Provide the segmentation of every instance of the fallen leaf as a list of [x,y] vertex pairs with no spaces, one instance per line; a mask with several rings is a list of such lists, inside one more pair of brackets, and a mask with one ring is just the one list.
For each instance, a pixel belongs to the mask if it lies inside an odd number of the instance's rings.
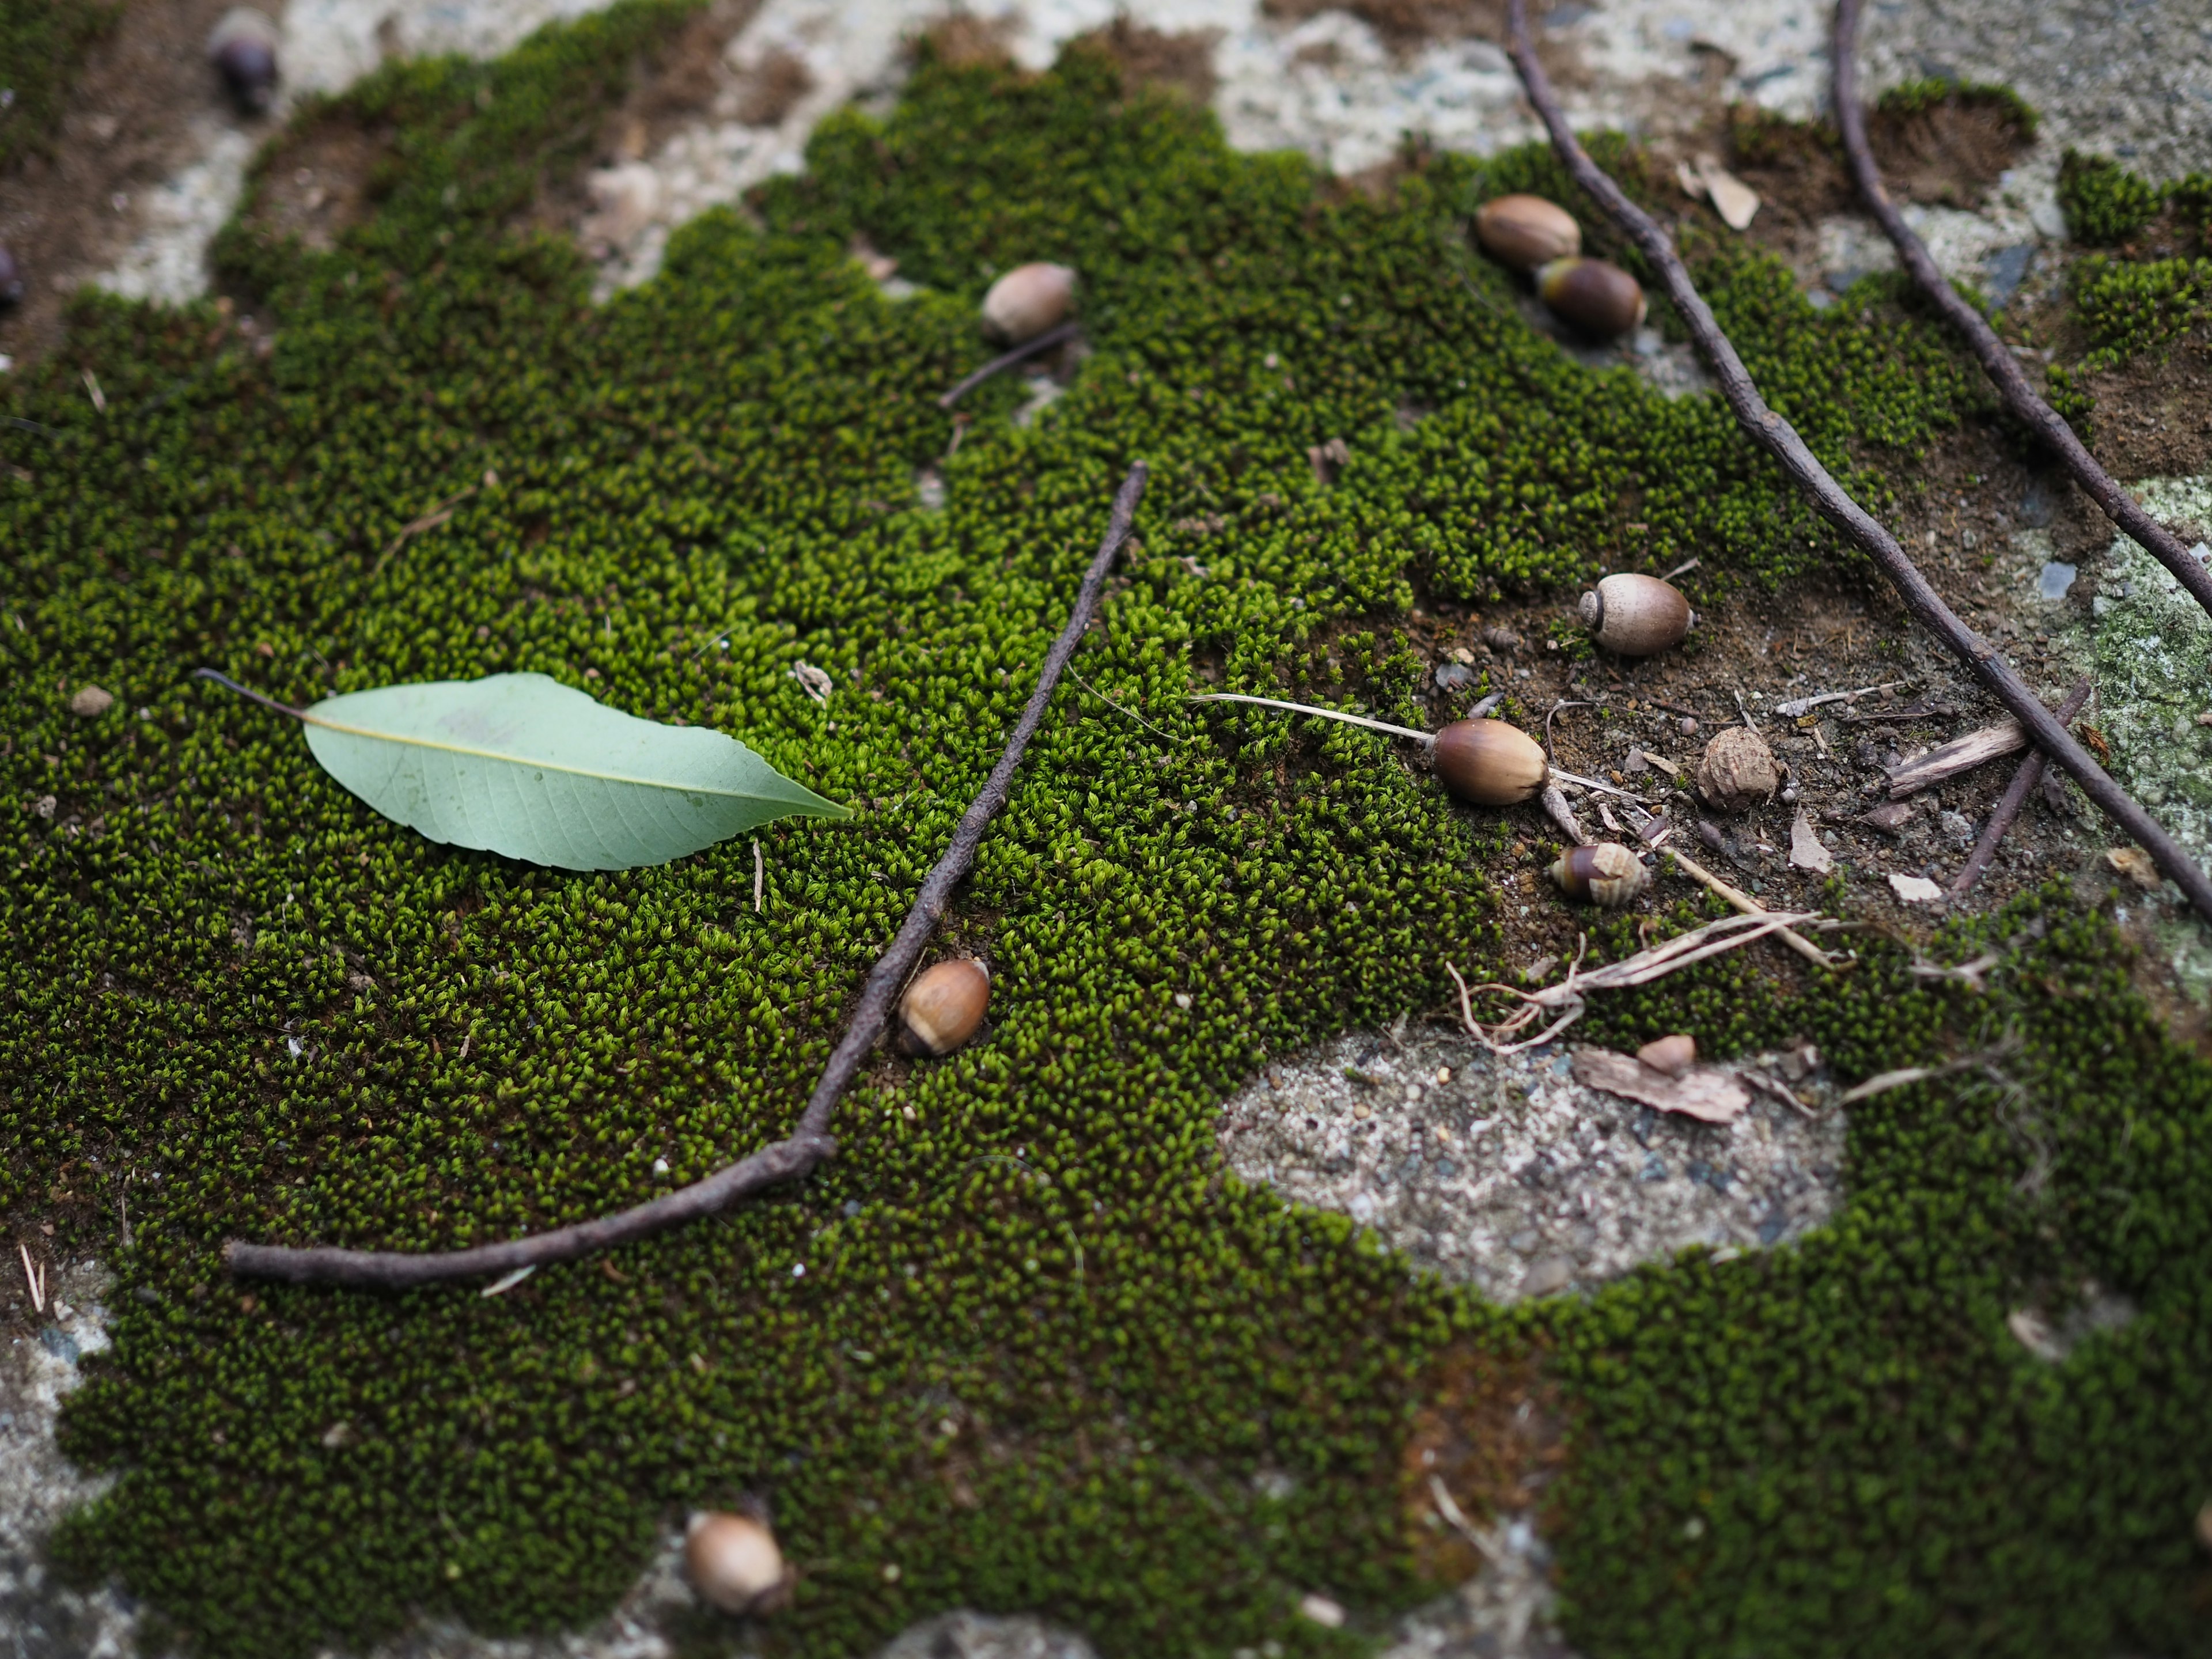
[[2149,854],[2140,848],[2131,846],[2107,850],[2104,855],[2106,862],[2116,872],[2146,891],[2156,891],[2160,885],[2161,877]]
[[1923,877],[1892,873],[1887,878],[1897,898],[1902,902],[1915,903],[1936,902],[1943,896],[1942,890],[1937,884]]
[[336,780],[384,816],[415,829],[429,839],[562,869],[619,869],[664,863],[786,815],[846,817],[849,811],[787,778],[741,742],[701,726],[669,726],[626,714],[541,674],[513,672],[472,681],[407,684],[338,696],[299,711],[313,754]]
[[1707,1122],[1727,1123],[1738,1115],[1749,1102],[1749,1091],[1729,1071],[1717,1067],[1694,1067],[1678,1079],[1640,1062],[1635,1057],[1594,1048],[1577,1050],[1571,1065],[1574,1078],[1584,1085]]
[[1789,862],[1794,866],[1818,874],[1827,874],[1832,868],[1832,857],[1820,839],[1818,832],[1804,805],[1799,805],[1793,822]]
[[1706,192],[1717,213],[1730,228],[1740,232],[1748,228],[1761,204],[1759,194],[1743,181],[1727,171],[1717,159],[1708,155],[1698,158],[1698,173]]

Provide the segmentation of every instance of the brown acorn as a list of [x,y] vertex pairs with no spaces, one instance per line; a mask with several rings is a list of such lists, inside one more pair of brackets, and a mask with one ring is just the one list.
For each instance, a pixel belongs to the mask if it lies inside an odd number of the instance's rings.
[[986,332],[1010,345],[1018,344],[1054,327],[1065,320],[1073,312],[1077,273],[1068,267],[1049,263],[1033,263],[1018,266],[999,277],[986,294],[981,309]]
[[901,1000],[898,1044],[908,1054],[941,1057],[961,1047],[972,1037],[981,1024],[988,1002],[989,976],[987,966],[978,958],[958,958],[939,963],[918,975]]
[[21,301],[25,294],[25,284],[18,262],[5,244],[0,244],[0,307],[12,307]]
[[1696,1063],[1697,1048],[1694,1038],[1688,1034],[1674,1034],[1655,1040],[1638,1050],[1637,1060],[1644,1066],[1678,1079]]
[[1594,591],[1584,592],[1579,604],[1580,618],[1601,646],[1625,656],[1641,657],[1655,654],[1679,644],[1694,624],[1695,617],[1685,596],[1669,583],[1656,577],[1621,572],[1601,579]]
[[717,1608],[733,1613],[763,1613],[776,1610],[787,1601],[793,1577],[769,1526],[749,1516],[726,1512],[700,1512],[690,1517],[684,1551],[688,1577],[702,1598]]
[[1528,273],[1558,259],[1575,258],[1580,252],[1581,237],[1578,223],[1569,213],[1547,199],[1531,195],[1516,194],[1496,198],[1480,209],[1474,222],[1475,233],[1483,247],[1506,265]]
[[1604,842],[1568,848],[1550,869],[1553,879],[1570,897],[1586,900],[1601,908],[1616,908],[1630,904],[1649,883],[1649,872],[1632,851],[1616,843]]
[[1434,765],[1448,790],[1459,799],[1478,805],[1504,806],[1531,799],[1542,789],[1549,770],[1542,747],[1520,730],[1501,720],[1480,719],[1453,721],[1437,732],[1433,746]]
[[1558,316],[1583,333],[1607,339],[1630,331],[1644,323],[1648,309],[1643,291],[1634,277],[1619,267],[1603,260],[1571,258],[1553,260],[1537,272],[1538,291],[1545,304]]
[[224,15],[210,35],[207,46],[208,55],[240,110],[254,115],[268,110],[278,77],[276,51],[279,40],[278,27],[265,14],[249,7],[239,6]]
[[1780,784],[1779,775],[1772,753],[1760,734],[1746,726],[1720,731],[1707,744],[1697,774],[1698,790],[1708,804],[1725,811],[1741,811],[1759,802],[1771,799]]

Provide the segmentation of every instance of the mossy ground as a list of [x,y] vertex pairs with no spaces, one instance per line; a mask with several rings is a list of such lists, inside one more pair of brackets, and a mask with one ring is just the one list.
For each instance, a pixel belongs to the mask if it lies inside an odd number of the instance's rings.
[[[73,1455],[122,1476],[63,1540],[76,1571],[116,1574],[200,1653],[270,1656],[373,1638],[425,1608],[506,1632],[587,1618],[630,1580],[658,1521],[689,1505],[763,1496],[803,1576],[797,1607],[758,1636],[775,1652],[847,1654],[942,1606],[1041,1607],[1121,1655],[1354,1649],[1293,1610],[1316,1587],[1376,1622],[1429,1589],[1403,1449],[1482,1353],[1547,1367],[1570,1431],[1554,1518],[1575,1638],[1599,1655],[2208,1652],[2209,1583],[2187,1538],[2212,1459],[2212,1073],[2165,1038],[2129,989],[2109,928],[2052,895],[1937,948],[2007,952],[1986,997],[1921,986],[1893,945],[1811,995],[1745,957],[1596,1010],[1591,1035],[1618,1041],[1686,1026],[1711,1049],[1809,1035],[1844,1074],[1986,1051],[1990,1067],[1887,1094],[1854,1114],[1848,1210],[1802,1249],[1656,1267],[1595,1297],[1504,1314],[1402,1268],[1340,1218],[1295,1212],[1218,1174],[1212,1112],[1262,1054],[1443,1000],[1443,957],[1500,965],[1490,876],[1513,839],[1364,734],[1185,706],[1200,678],[1422,719],[1405,609],[1551,591],[1599,568],[1701,560],[1702,597],[1834,559],[1833,544],[1713,405],[1582,368],[1522,322],[1501,275],[1464,257],[1463,215],[1500,189],[1564,190],[1545,156],[1413,158],[1389,201],[1341,200],[1296,158],[1234,155],[1188,103],[1125,92],[1106,58],[1076,52],[1045,77],[924,63],[893,117],[830,121],[801,177],[683,232],[659,281],[595,311],[573,250],[514,228],[589,110],[683,8],[639,4],[540,37],[501,64],[391,67],[341,106],[388,145],[368,215],[326,253],[257,235],[251,207],[222,246],[226,279],[262,321],[86,300],[64,352],[9,388],[0,681],[2,1205],[120,1270],[117,1344],[68,1413]],[[764,833],[765,908],[742,842],[659,870],[575,877],[434,847],[367,813],[270,716],[185,678],[205,662],[292,701],[397,680],[539,669],[639,714],[727,728],[858,816]],[[1155,472],[1128,564],[1079,670],[1060,698],[947,930],[997,971],[988,1038],[941,1065],[882,1061],[842,1110],[840,1158],[810,1182],[700,1227],[479,1298],[470,1285],[392,1298],[231,1284],[215,1255],[224,1237],[447,1246],[595,1213],[690,1179],[784,1132],[860,981],[1001,744],[1131,457]],[[1817,314],[1765,257],[1705,247],[1699,273],[1771,399],[1876,500],[1936,434],[1988,408],[1961,359],[1879,282]],[[973,304],[993,270],[1040,257],[1082,270],[1091,356],[1067,394],[1024,429],[1001,380],[956,422],[933,399],[976,359]],[[2142,1317],[2051,1369],[2006,1334],[2005,1309],[2093,1275],[2137,1300]],[[861,232],[927,291],[890,303],[845,253]],[[1305,449],[1336,435],[1352,461],[1324,489]],[[94,721],[64,710],[88,680],[120,698]],[[836,680],[821,707],[787,677],[803,659]],[[396,540],[409,520],[471,489],[444,526]]]

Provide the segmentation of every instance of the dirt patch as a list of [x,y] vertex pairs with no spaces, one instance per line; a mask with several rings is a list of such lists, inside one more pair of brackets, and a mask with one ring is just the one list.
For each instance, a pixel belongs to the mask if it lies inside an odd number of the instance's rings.
[[2031,141],[2017,113],[2007,105],[1966,93],[1911,112],[1878,108],[1869,120],[1869,140],[1886,185],[1893,195],[1922,204],[1972,209],[2027,148]]
[[334,248],[339,235],[367,217],[375,205],[369,185],[376,167],[389,155],[392,134],[390,127],[365,128],[341,107],[289,131],[269,161],[250,198],[247,222],[276,239],[296,235],[306,246],[322,252]]
[[1223,32],[1212,28],[1173,33],[1158,30],[1137,22],[1125,14],[1117,15],[1110,24],[1078,38],[1071,45],[1086,45],[1112,58],[1120,70],[1125,95],[1144,88],[1158,88],[1201,106],[1210,103],[1218,84],[1212,56]]
[[2168,351],[2147,353],[2112,371],[2081,377],[2078,385],[2095,399],[2091,422],[2091,447],[2106,467],[2120,479],[2200,475],[2212,471],[2212,354],[2200,336],[2176,344]]
[[[1477,39],[1503,46],[1508,39],[1506,0],[1261,0],[1261,15],[1279,22],[1297,24],[1333,9],[1347,12],[1369,26],[1386,49],[1403,58],[1431,43]],[[1592,77],[1583,61],[1578,43],[1553,31],[1538,30],[1536,42],[1537,58],[1556,85],[1574,89],[1591,84]],[[1328,63],[1334,58],[1325,46],[1301,61]]]
[[1562,1417],[1555,1388],[1544,1378],[1534,1356],[1508,1358],[1462,1346],[1446,1352],[1424,1382],[1424,1396],[1403,1454],[1404,1509],[1415,1555],[1424,1575],[1443,1583],[1462,1581],[1481,1571],[1485,1558],[1443,1511],[1431,1482],[1440,1482],[1461,1516],[1480,1527],[1498,1516],[1534,1510],[1566,1460]]
[[937,63],[951,69],[1012,68],[1015,63],[1007,42],[1014,18],[1011,12],[995,19],[988,19],[959,10],[920,31],[914,42],[917,51],[926,46]]
[[232,0],[131,0],[88,52],[77,81],[63,98],[58,127],[46,150],[18,157],[0,179],[0,235],[21,265],[27,289],[21,305],[0,316],[0,350],[24,364],[38,360],[59,343],[68,294],[89,276],[112,267],[138,228],[141,198],[196,156],[193,128],[210,122],[234,125],[258,136],[267,124],[243,120],[230,106],[204,54],[207,36]]
[[736,106],[737,118],[744,125],[763,127],[778,125],[816,85],[814,77],[804,61],[780,47],[771,47],[746,71],[741,80]]

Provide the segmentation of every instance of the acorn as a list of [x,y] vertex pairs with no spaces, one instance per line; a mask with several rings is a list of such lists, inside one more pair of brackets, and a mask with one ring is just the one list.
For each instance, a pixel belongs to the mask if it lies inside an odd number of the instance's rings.
[[1694,1037],[1686,1034],[1673,1034],[1653,1041],[1639,1048],[1636,1057],[1643,1066],[1679,1079],[1697,1062],[1697,1048]]
[[269,108],[278,76],[276,50],[280,37],[277,27],[264,12],[240,5],[226,13],[208,38],[208,55],[237,106],[247,114],[260,114]]
[[1516,194],[1498,197],[1484,204],[1475,217],[1475,234],[1484,248],[1505,264],[1528,273],[1553,261],[1577,257],[1582,244],[1578,222],[1569,214],[1550,200],[1532,195]]
[[1607,261],[1570,257],[1554,260],[1537,271],[1538,293],[1547,306],[1559,318],[1583,333],[1607,339],[1629,331],[1644,322],[1648,309],[1641,287],[1632,275]]
[[1668,582],[1656,577],[1622,572],[1602,578],[1595,590],[1582,594],[1579,609],[1581,620],[1601,647],[1627,657],[1646,657],[1677,646],[1694,625],[1696,618],[1685,596]]
[[987,292],[982,305],[982,321],[986,332],[1010,345],[1019,344],[1061,324],[1073,312],[1077,273],[1069,267],[1050,263],[1033,263],[1018,266],[999,277]]
[[1552,878],[1570,897],[1586,900],[1603,908],[1620,908],[1632,902],[1649,883],[1649,871],[1632,852],[1618,843],[1604,842],[1571,848],[1551,866]]
[[981,1025],[988,1001],[989,979],[988,966],[978,958],[961,958],[940,962],[923,972],[910,984],[901,1001],[898,1045],[908,1054],[942,1057],[966,1043]]
[[717,1608],[733,1613],[765,1613],[777,1610],[787,1602],[793,1577],[769,1527],[750,1516],[726,1512],[698,1512],[690,1517],[684,1547],[685,1565],[690,1582],[702,1598]]
[[1743,811],[1755,804],[1771,799],[1781,782],[1772,752],[1759,733],[1747,726],[1722,730],[1707,744],[1695,778],[1699,793],[1711,805],[1729,811]]
[[22,301],[26,289],[20,266],[11,251],[3,244],[0,244],[0,307],[12,307]]
[[1461,800],[1480,805],[1504,806],[1531,799],[1541,790],[1549,772],[1542,746],[1518,729],[1499,720],[1472,719],[1449,723],[1436,734],[1433,744],[1434,766],[1449,792]]

